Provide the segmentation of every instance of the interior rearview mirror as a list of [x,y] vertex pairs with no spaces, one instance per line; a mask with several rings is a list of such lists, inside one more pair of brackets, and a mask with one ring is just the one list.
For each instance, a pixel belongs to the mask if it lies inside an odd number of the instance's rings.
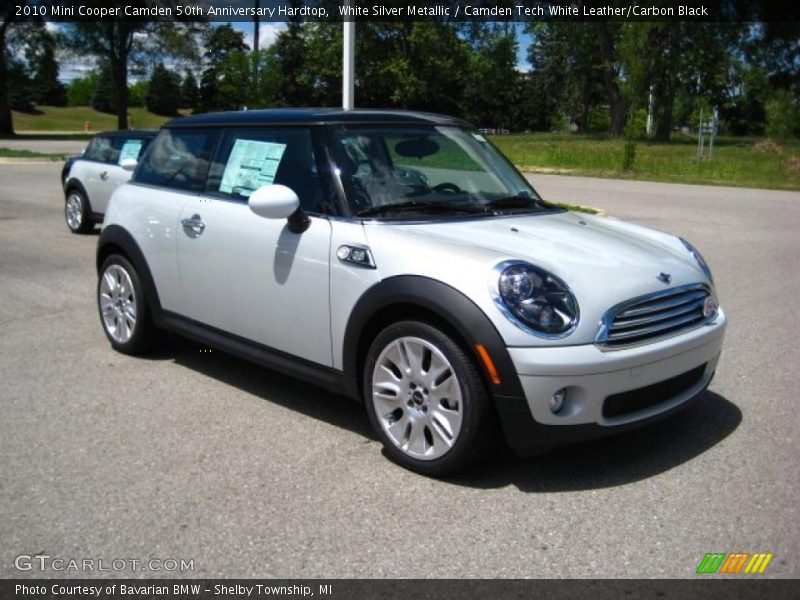
[[399,156],[411,158],[411,157],[420,159],[437,153],[440,148],[439,144],[435,141],[427,137],[421,136],[412,138],[404,139],[395,145],[395,151]]

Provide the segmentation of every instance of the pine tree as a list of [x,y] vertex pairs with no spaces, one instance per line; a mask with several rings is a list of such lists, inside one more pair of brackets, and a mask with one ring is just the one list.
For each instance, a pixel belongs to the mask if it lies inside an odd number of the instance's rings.
[[192,72],[187,70],[181,84],[181,107],[191,109],[194,113],[199,108],[199,88],[196,78]]
[[92,107],[99,112],[114,114],[117,112],[117,96],[110,68],[106,63],[99,67],[96,83],[92,96]]
[[59,68],[55,53],[56,45],[55,38],[43,25],[35,30],[28,41],[26,53],[29,69],[32,74],[32,84],[35,102],[40,105],[57,106],[65,106],[67,102],[65,86],[58,80]]
[[170,116],[178,114],[178,109],[181,102],[181,84],[179,76],[174,72],[166,68],[163,63],[158,63],[155,67],[149,82],[148,92],[145,98],[145,104],[148,110],[157,114]]

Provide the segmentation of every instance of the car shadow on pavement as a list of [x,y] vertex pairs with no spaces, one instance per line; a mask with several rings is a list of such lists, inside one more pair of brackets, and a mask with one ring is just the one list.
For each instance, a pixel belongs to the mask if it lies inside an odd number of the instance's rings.
[[[588,490],[624,485],[658,475],[691,460],[728,437],[742,422],[742,413],[734,404],[718,394],[707,390],[691,406],[665,419],[642,428],[589,442],[557,448],[533,457],[519,459],[510,449],[502,448],[496,456],[461,475],[441,479],[442,483],[485,489],[501,488],[512,485],[525,492],[558,492]],[[336,426],[376,441],[362,404],[323,389],[215,350],[210,360],[206,346],[175,336],[168,336],[161,350],[146,356],[153,360],[170,360],[255,396],[310,417]]]
[[554,449],[531,458],[519,458],[508,450],[466,474],[449,480],[451,484],[480,488],[495,488],[513,485],[524,492],[561,492],[597,489],[624,485],[655,476],[686,463],[719,443],[735,431],[742,421],[742,413],[736,405],[716,393],[706,390],[686,410],[680,411],[663,420],[638,429],[588,442]]
[[311,417],[350,431],[370,439],[375,439],[362,405],[354,400],[328,392],[321,388],[216,350],[210,356],[205,345],[169,334],[161,349],[143,357],[155,360],[174,360],[176,364],[189,368],[248,393]]

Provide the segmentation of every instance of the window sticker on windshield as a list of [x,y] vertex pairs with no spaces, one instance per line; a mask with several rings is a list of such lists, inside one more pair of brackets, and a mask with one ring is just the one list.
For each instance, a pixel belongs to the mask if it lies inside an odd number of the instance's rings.
[[237,194],[248,198],[252,192],[262,186],[272,184],[279,165],[286,148],[286,144],[242,139],[237,139],[230,154],[219,188],[219,192]]
[[480,142],[485,143],[487,142],[486,138],[481,134],[475,133],[471,134],[473,138]]
[[129,159],[137,160],[143,144],[143,140],[138,140],[132,139],[125,142],[120,151],[120,154],[118,160],[118,164],[121,164],[123,160],[131,158]]

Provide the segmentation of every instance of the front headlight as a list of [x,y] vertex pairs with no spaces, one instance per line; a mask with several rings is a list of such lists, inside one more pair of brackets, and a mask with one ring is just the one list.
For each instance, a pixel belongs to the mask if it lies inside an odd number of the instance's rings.
[[712,284],[713,284],[713,277],[710,269],[703,257],[697,249],[688,241],[681,237],[680,240],[684,246],[695,259]]
[[536,335],[547,337],[562,337],[571,333],[577,325],[579,317],[579,307],[575,297],[564,282],[547,271],[527,263],[515,261],[502,263],[496,269],[499,275],[494,292],[495,301],[503,313],[516,325]]

